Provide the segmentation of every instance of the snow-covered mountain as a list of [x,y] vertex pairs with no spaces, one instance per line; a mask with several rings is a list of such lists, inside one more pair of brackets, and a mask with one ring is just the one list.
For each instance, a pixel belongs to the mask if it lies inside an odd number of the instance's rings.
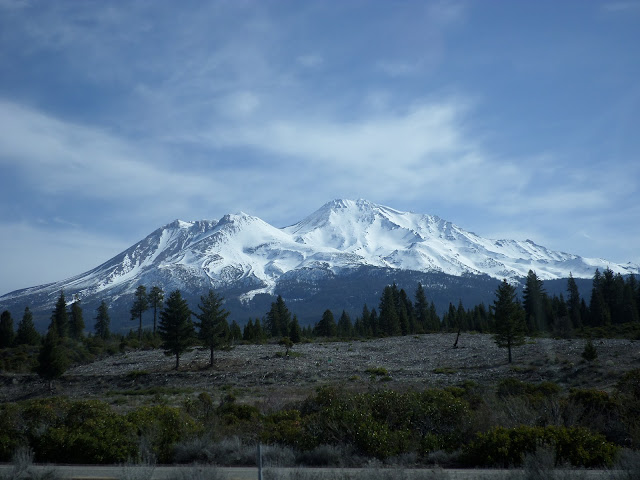
[[421,272],[438,272],[455,276],[486,275],[498,279],[506,278],[515,281],[525,276],[531,268],[543,280],[569,277],[570,271],[575,278],[591,278],[596,268],[608,268],[621,273],[640,273],[638,265],[616,263],[550,250],[531,241],[485,239],[436,216],[404,212],[362,200],[333,200],[295,225],[278,229],[258,218],[242,213],[226,215],[217,221],[175,221],[157,230],[119,255],[90,271],[59,282],[12,292],[0,298],[0,309],[5,305],[42,303],[53,305],[61,290],[81,298],[108,297],[112,302],[123,296],[130,296],[138,285],[161,285],[167,292],[176,288],[198,295],[210,288],[226,291],[246,302],[261,293],[272,294],[280,283],[338,276],[362,267]]

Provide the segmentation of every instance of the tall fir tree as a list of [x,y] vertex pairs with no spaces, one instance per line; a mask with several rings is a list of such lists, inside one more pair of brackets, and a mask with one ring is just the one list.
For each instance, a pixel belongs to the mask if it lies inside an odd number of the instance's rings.
[[542,332],[547,330],[547,321],[544,308],[545,296],[545,292],[542,280],[538,278],[537,274],[533,271],[529,270],[525,281],[525,285],[523,291],[523,307],[524,307],[527,329],[530,334]]
[[418,333],[428,332],[430,328],[429,315],[429,306],[424,289],[421,283],[418,283],[415,295],[415,302],[414,309],[416,313],[416,320],[418,329]]
[[239,325],[236,321],[234,319],[229,327],[229,337],[232,342],[234,342],[242,340],[242,331]]
[[568,298],[567,303],[568,312],[573,328],[577,329],[582,328],[583,322],[580,305],[581,301],[577,284],[574,279],[571,272],[570,273],[567,283]]
[[223,303],[223,298],[210,289],[207,296],[201,296],[200,300],[201,302],[198,306],[200,313],[195,315],[200,321],[195,323],[199,330],[198,337],[210,351],[210,365],[214,366],[214,351],[229,343],[230,331],[227,319],[230,313],[222,307]]
[[243,331],[243,340],[248,342],[252,342],[256,340],[253,320],[250,317],[248,321],[245,325]]
[[291,318],[291,313],[287,307],[282,296],[278,295],[276,301],[271,304],[271,308],[267,314],[265,327],[268,333],[273,337],[280,337],[287,336],[290,328]]
[[393,286],[386,286],[383,291],[379,307],[379,335],[384,336],[389,336],[400,335],[401,333],[400,319],[397,312]]
[[640,315],[638,309],[636,296],[637,282],[635,276],[629,275],[624,285],[623,302],[623,310],[622,314],[623,318],[623,322],[627,323],[632,322],[632,323],[640,321]]
[[36,373],[42,378],[48,382],[49,390],[53,391],[53,381],[61,377],[65,372],[69,365],[68,355],[63,345],[63,339],[58,335],[56,326],[55,324],[50,327],[42,345],[38,357],[38,363],[36,369]]
[[153,310],[153,333],[156,334],[157,318],[157,311],[162,308],[163,303],[164,299],[164,291],[158,286],[153,286],[150,291],[148,297],[149,303]]
[[8,348],[12,346],[14,342],[15,337],[13,319],[10,312],[7,309],[0,314],[0,348]]
[[343,310],[337,325],[337,336],[341,338],[349,338],[353,336],[353,326],[349,314],[344,310]]
[[290,339],[294,344],[302,342],[302,333],[300,325],[296,315],[294,314],[291,324],[289,334]]
[[61,291],[57,302],[54,310],[52,313],[51,323],[48,329],[55,328],[58,337],[63,338],[68,335],[68,316],[66,302],[63,290]]
[[160,321],[158,327],[158,331],[162,340],[162,347],[167,355],[175,355],[176,363],[174,368],[179,369],[179,361],[182,354],[190,350],[195,334],[194,326],[191,320],[191,312],[187,303],[183,298],[179,290],[171,292],[160,315]]
[[33,320],[33,316],[28,306],[25,309],[22,319],[18,324],[15,343],[18,345],[30,345],[34,346],[39,345],[41,338],[35,327]]
[[77,340],[81,340],[84,334],[85,324],[83,318],[83,314],[79,299],[74,297],[74,301],[71,306],[69,313],[69,334],[70,338]]
[[429,326],[428,331],[433,332],[439,332],[442,328],[442,324],[436,310],[435,303],[431,300],[429,310]]
[[523,345],[525,341],[525,332],[526,326],[524,320],[524,313],[516,298],[515,287],[508,284],[504,279],[496,291],[496,298],[492,307],[494,320],[494,327],[495,331],[494,338],[496,344],[500,347],[508,349],[508,362],[512,363],[512,348],[519,345]]
[[337,327],[334,316],[331,310],[327,309],[323,314],[321,320],[316,324],[315,328],[315,332],[316,336],[321,337],[337,337]]
[[607,326],[611,324],[611,313],[609,310],[604,293],[604,283],[602,275],[597,268],[593,276],[591,297],[589,307],[589,322],[590,326]]
[[138,336],[138,340],[141,341],[142,339],[142,316],[145,311],[149,308],[149,301],[145,285],[139,285],[136,289],[134,296],[134,301],[130,311],[132,321],[139,320]]
[[108,339],[110,336],[110,318],[107,303],[103,300],[97,310],[97,314],[94,328],[96,336],[104,340]]

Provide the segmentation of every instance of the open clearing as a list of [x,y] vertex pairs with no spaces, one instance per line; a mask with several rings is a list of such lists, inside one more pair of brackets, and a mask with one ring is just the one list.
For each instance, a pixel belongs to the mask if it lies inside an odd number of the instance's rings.
[[[452,348],[456,334],[430,334],[359,341],[303,343],[295,346],[289,358],[284,357],[284,347],[275,344],[237,345],[226,351],[217,351],[215,367],[208,367],[209,354],[207,350],[196,349],[182,356],[179,370],[174,370],[175,358],[165,356],[161,350],[132,351],[103,358],[90,364],[74,366],[55,384],[56,393],[73,398],[115,398],[122,396],[162,395],[169,397],[205,391],[215,397],[232,390],[239,401],[254,403],[268,410],[281,407],[284,403],[306,397],[317,387],[326,384],[339,384],[351,390],[364,390],[374,387],[394,389],[437,387],[459,384],[468,380],[484,385],[494,384],[502,378],[512,377],[531,382],[552,381],[567,389],[573,387],[611,389],[623,372],[640,367],[640,342],[621,339],[594,340],[599,356],[593,363],[586,362],[580,357],[586,341],[577,339],[566,340],[543,338],[529,338],[527,344],[513,349],[514,363],[508,364],[506,349],[498,348],[489,334],[461,334],[458,348]],[[50,395],[44,382],[32,374],[3,374],[0,401],[12,401]]]

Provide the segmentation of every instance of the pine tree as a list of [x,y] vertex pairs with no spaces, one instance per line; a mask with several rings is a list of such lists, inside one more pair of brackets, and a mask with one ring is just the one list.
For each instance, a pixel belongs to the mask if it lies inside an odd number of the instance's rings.
[[108,339],[110,336],[110,319],[108,311],[108,307],[105,301],[103,300],[97,310],[96,320],[94,329],[95,329],[96,336],[104,340]]
[[63,338],[68,335],[68,316],[65,297],[62,290],[56,304],[56,306],[52,314],[51,323],[48,329],[55,328],[58,337]]
[[255,341],[255,333],[253,321],[250,317],[249,319],[243,330],[243,340],[249,342],[251,342]]
[[0,348],[7,348],[12,346],[15,338],[13,320],[11,314],[7,309],[0,314]]
[[141,341],[142,339],[142,316],[143,312],[149,308],[149,300],[147,295],[146,288],[143,284],[137,287],[134,295],[135,299],[130,311],[132,321],[139,320],[138,336],[138,340]]
[[384,336],[392,336],[401,334],[400,319],[396,310],[396,305],[394,295],[394,289],[390,286],[386,286],[383,291],[382,297],[380,301],[379,310],[379,335]]
[[75,298],[71,306],[69,313],[69,336],[75,340],[79,340],[83,337],[85,326],[82,310],[79,299]]
[[362,314],[361,314],[359,326],[357,328],[357,332],[359,336],[366,337],[371,337],[374,335],[372,327],[371,318],[371,313],[366,304],[363,307]]
[[242,340],[242,332],[236,320],[233,320],[230,326],[230,339],[234,342]]
[[429,326],[428,331],[433,332],[438,332],[442,330],[442,324],[436,310],[435,303],[431,301],[429,309]]
[[276,301],[271,304],[271,308],[267,315],[267,319],[265,328],[272,337],[278,337],[287,336],[289,331],[291,320],[291,314],[286,305],[282,297],[279,294]]
[[262,342],[266,339],[267,335],[263,327],[262,326],[259,318],[256,318],[254,323],[255,341],[258,342]]
[[163,303],[164,299],[164,292],[161,288],[157,286],[153,286],[149,293],[148,298],[150,306],[153,307],[153,332],[155,335],[156,329],[156,325],[157,313],[158,309],[162,308]]
[[223,302],[223,298],[215,293],[213,290],[209,290],[207,297],[201,297],[201,304],[197,305],[201,313],[195,315],[200,321],[195,324],[199,329],[198,337],[210,350],[210,365],[214,366],[214,350],[228,343],[230,335],[230,330],[227,321],[229,314],[222,306]]
[[640,321],[640,316],[638,311],[636,295],[636,280],[633,275],[629,275],[624,286],[622,321],[626,323],[632,322],[634,323]]
[[343,310],[337,326],[337,333],[338,337],[343,338],[349,338],[353,336],[353,328],[350,317],[347,312]]
[[525,316],[528,333],[537,333],[547,330],[547,320],[545,317],[544,304],[545,296],[543,281],[539,279],[534,271],[529,270],[523,291],[523,305],[525,312]]
[[54,380],[61,377],[67,369],[69,365],[68,357],[62,343],[62,339],[58,336],[55,322],[49,329],[39,353],[38,358],[38,364],[35,370],[39,376],[48,382],[50,392],[51,391]]
[[415,295],[415,302],[414,309],[416,313],[416,318],[418,333],[426,332],[430,330],[429,313],[429,306],[424,289],[421,283],[418,283]]
[[302,339],[302,334],[300,326],[296,315],[294,313],[292,322],[291,322],[289,338],[294,344],[296,343],[300,343]]
[[578,329],[582,327],[583,322],[580,305],[581,302],[578,287],[570,271],[570,273],[567,284],[568,298],[567,305],[569,317],[574,328]]
[[611,324],[611,314],[605,296],[604,280],[602,275],[597,268],[593,277],[590,303],[589,308],[591,326],[606,326]]
[[39,334],[35,328],[33,320],[33,316],[28,306],[25,309],[22,319],[18,324],[15,343],[18,345],[32,345],[34,346],[39,345],[41,339]]
[[160,321],[158,327],[158,331],[162,340],[162,347],[167,355],[175,355],[176,359],[176,369],[178,369],[180,356],[184,352],[189,351],[193,341],[194,335],[194,328],[191,318],[191,312],[187,303],[183,298],[179,290],[171,292],[160,315]]
[[494,340],[499,347],[508,348],[508,362],[512,363],[512,347],[525,344],[525,332],[524,313],[516,298],[515,288],[503,280],[496,292],[496,299],[492,307],[495,325],[495,329]]
[[335,337],[337,334],[337,327],[335,321],[334,316],[331,310],[327,309],[323,314],[322,319],[316,324],[315,331],[316,336],[323,337]]

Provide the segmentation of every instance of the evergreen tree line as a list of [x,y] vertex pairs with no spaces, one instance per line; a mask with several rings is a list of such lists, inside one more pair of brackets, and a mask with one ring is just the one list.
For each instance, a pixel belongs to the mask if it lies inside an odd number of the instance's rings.
[[[161,287],[153,286],[148,293],[145,286],[137,286],[130,312],[132,321],[138,322],[138,346],[143,338],[142,316],[148,309],[153,309],[153,331],[145,333],[159,340],[151,346],[161,345],[166,352],[176,356],[177,366],[180,355],[198,342],[210,349],[210,363],[214,363],[214,351],[234,342],[263,342],[270,338],[287,338],[293,343],[316,337],[339,338],[368,338],[449,331],[475,331],[500,335],[496,308],[500,300],[502,285],[496,291],[496,302],[488,308],[482,303],[466,310],[461,301],[455,306],[451,303],[440,319],[433,301],[429,302],[424,287],[418,283],[413,299],[394,283],[384,288],[377,309],[364,305],[361,314],[353,321],[344,309],[336,322],[333,311],[326,309],[316,325],[301,327],[296,315],[292,314],[280,295],[262,319],[249,319],[243,329],[235,320],[228,322],[229,313],[223,307],[224,299],[212,291],[200,298],[199,312],[192,312],[178,289],[165,300]],[[509,292],[511,317],[522,320],[522,335],[550,334],[567,338],[580,329],[640,323],[640,285],[634,275],[624,277],[607,268],[602,274],[598,269],[594,274],[590,299],[581,297],[572,274],[567,281],[567,297],[547,294],[542,280],[531,269],[525,280],[521,299],[517,297],[514,287]],[[62,291],[51,316],[51,321],[44,339],[35,328],[31,312],[27,306],[15,332],[13,318],[8,310],[0,314],[0,349],[24,345],[40,347],[40,373],[46,378],[55,378],[68,362],[67,351],[85,340],[85,324],[80,300],[75,297],[69,306]],[[108,306],[103,300],[96,312],[92,341],[126,340],[111,333]]]

